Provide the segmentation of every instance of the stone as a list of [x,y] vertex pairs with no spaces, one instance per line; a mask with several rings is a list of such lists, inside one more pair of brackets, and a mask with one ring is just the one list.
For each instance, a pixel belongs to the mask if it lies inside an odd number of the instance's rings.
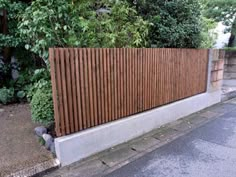
[[36,127],[34,130],[36,135],[40,137],[44,136],[42,135],[45,134],[47,133],[47,129],[45,127],[41,126],[40,127]]
[[42,136],[45,142],[45,145],[46,149],[50,150],[50,146],[54,143],[54,141],[51,135],[47,134],[43,134]]
[[19,77],[19,63],[15,57],[16,56],[12,56],[11,59],[11,65],[13,66],[11,72],[11,73],[13,80],[17,80]]
[[0,109],[0,112],[4,112],[4,109]]
[[50,151],[54,154],[56,154],[55,147],[55,143],[53,141],[50,145]]

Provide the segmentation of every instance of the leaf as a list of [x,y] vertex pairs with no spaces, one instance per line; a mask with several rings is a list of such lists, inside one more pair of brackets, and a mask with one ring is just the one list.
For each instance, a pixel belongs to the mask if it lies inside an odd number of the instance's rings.
[[25,47],[28,51],[30,47],[30,45],[28,44],[26,44]]
[[23,91],[19,91],[17,92],[17,96],[19,99],[23,99],[26,95],[27,94]]

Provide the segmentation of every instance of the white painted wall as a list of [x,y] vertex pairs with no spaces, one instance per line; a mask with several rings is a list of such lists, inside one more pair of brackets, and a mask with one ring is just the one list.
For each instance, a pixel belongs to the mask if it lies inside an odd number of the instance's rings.
[[216,44],[215,43],[214,48],[221,49],[219,48],[224,48],[225,46],[226,44],[227,46],[230,37],[230,33],[224,33],[224,32],[226,28],[226,26],[221,23],[223,22],[219,22],[215,30],[213,31],[217,33],[217,37]]

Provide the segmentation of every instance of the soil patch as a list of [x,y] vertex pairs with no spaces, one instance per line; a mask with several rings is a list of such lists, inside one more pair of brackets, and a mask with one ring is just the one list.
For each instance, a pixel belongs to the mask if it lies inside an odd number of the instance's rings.
[[39,163],[41,163],[53,158],[52,154],[39,144],[36,135],[34,135],[34,129],[37,125],[32,122],[31,117],[30,108],[28,104],[14,104],[6,106],[0,105],[0,177],[4,176],[17,171],[24,169],[24,168],[33,166]]

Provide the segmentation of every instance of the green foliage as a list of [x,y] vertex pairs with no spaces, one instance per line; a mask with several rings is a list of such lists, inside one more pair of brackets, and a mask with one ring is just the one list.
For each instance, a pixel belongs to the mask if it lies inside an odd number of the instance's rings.
[[50,74],[49,70],[46,69],[46,68],[43,68],[35,70],[33,75],[31,79],[31,83],[32,84],[28,85],[27,96],[28,101],[31,101],[33,96],[36,92],[38,89],[42,89],[46,87],[50,86]]
[[6,86],[9,81],[11,77],[11,65],[9,64],[2,63],[4,62],[0,60],[0,87]]
[[23,99],[26,95],[25,91],[21,91],[23,90],[17,92],[17,96],[19,99]]
[[[53,46],[60,47],[68,46],[69,47],[75,46],[80,47],[136,47],[144,45],[146,35],[148,31],[148,23],[136,14],[135,10],[129,7],[126,1],[106,0],[99,1],[94,0],[86,1],[81,0],[74,2],[62,0],[52,1],[54,0],[35,0],[25,10],[21,17],[22,19],[19,25],[21,36],[26,42],[25,48],[30,50],[42,57],[46,60],[48,56],[48,48]],[[101,8],[106,9],[105,12],[100,12]]]
[[0,101],[1,103],[6,104],[12,102],[14,98],[14,88],[6,89],[8,88],[4,87],[0,89]]
[[38,140],[40,144],[40,145],[44,146],[45,144],[45,140],[41,137],[39,137]]
[[149,45],[159,47],[163,47],[192,48],[199,47],[201,42],[201,30],[200,5],[197,0],[177,0],[167,1],[145,0],[135,0],[137,1],[129,0],[136,8],[138,12],[144,19],[149,20],[152,24],[149,34]]
[[53,114],[54,116],[53,109],[53,103],[52,98],[51,83],[49,82],[41,88],[37,89],[37,90],[33,96],[30,104],[31,106],[32,120],[36,122],[43,123],[41,124],[47,125],[51,124],[54,120]]
[[234,22],[235,24],[236,10],[236,4],[235,0],[211,0],[207,1],[205,0],[205,16],[212,18],[219,22],[221,21],[227,26],[232,26]]
[[19,15],[21,15],[27,5],[21,1],[13,0],[0,0],[0,9],[4,9],[7,10],[7,16],[8,30],[8,34],[0,34],[0,47],[13,47],[22,46],[23,44],[22,38],[20,37],[18,32],[17,25],[19,19]]
[[205,4],[205,8],[204,15],[209,18],[213,18],[218,22],[223,22],[223,24],[227,26],[227,28],[225,32],[231,32],[231,37],[229,41],[229,47],[236,46],[236,39],[235,41],[236,35],[236,4],[235,0],[212,0],[206,1],[208,0],[203,0],[203,4]]
[[225,47],[224,50],[232,51],[236,51],[236,47]]
[[217,33],[213,31],[216,27],[216,22],[214,20],[203,17],[202,16],[202,21],[201,23],[202,27],[201,34],[201,38],[202,38],[200,47],[203,48],[212,48],[214,45],[216,41],[217,35]]

